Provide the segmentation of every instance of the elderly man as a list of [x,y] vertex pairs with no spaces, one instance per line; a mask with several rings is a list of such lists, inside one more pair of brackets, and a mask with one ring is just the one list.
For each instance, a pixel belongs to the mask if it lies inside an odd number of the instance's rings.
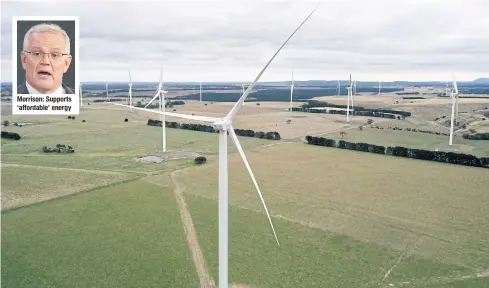
[[23,50],[21,53],[21,60],[25,75],[26,82],[22,83],[17,89],[17,94],[74,94],[74,90],[66,86],[63,82],[63,75],[69,68],[72,58],[70,54],[70,40],[66,32],[57,25],[53,24],[42,23],[34,26],[25,34],[23,45]]

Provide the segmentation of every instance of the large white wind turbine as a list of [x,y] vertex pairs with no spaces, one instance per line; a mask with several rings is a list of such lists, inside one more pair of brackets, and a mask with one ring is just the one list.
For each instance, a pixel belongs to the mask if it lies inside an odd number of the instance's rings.
[[291,88],[290,93],[290,111],[292,111],[293,103],[292,105],[293,100],[293,96],[294,84],[294,73],[292,69],[292,76],[291,80],[292,79],[290,87]]
[[131,113],[133,111],[132,108],[132,80],[130,70],[129,71],[129,77],[130,83],[128,84],[129,86],[129,103]]
[[[144,108],[148,107],[156,98],[159,98],[160,112],[160,120],[162,123],[162,152],[166,152],[166,116],[165,112],[166,108],[165,105],[166,103],[164,94],[168,93],[168,91],[165,91],[162,84],[163,71],[163,67],[161,65],[160,77],[160,81],[158,87],[158,89],[155,95],[151,100]],[[153,112],[155,112],[151,110],[147,110]]]
[[[290,35],[274,54],[265,66],[259,73],[254,80],[227,115],[222,118],[218,118],[203,116],[198,116],[175,113],[167,112],[159,112],[142,108],[134,107],[134,109],[138,109],[154,113],[211,123],[215,130],[219,131],[219,182],[218,189],[219,201],[218,205],[219,219],[219,288],[229,288],[228,273],[228,176],[227,133],[232,138],[245,165],[248,171],[259,196],[268,218],[269,222],[278,245],[280,245],[270,216],[264,200],[243,150],[235,133],[232,123],[236,116],[239,110],[243,105],[246,98],[250,93],[257,82],[273,60],[291,38],[303,25],[312,15],[319,6],[319,4],[294,31]],[[125,106],[121,104],[113,103],[114,105]]]
[[458,89],[457,84],[455,79],[455,75],[453,75],[453,84],[450,96],[452,99],[452,104],[451,121],[450,130],[449,145],[451,146],[453,142],[453,138],[454,122],[455,114],[456,99],[458,96]]

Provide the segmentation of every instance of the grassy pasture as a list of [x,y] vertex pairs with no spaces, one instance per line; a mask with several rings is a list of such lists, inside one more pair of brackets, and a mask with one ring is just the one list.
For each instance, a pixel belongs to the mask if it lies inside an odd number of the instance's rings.
[[[309,226],[354,238],[362,242],[371,243],[399,251],[408,250],[407,255],[419,255],[438,262],[466,267],[477,271],[489,268],[489,223],[486,212],[489,195],[483,187],[489,187],[489,171],[485,169],[386,156],[360,152],[298,144],[285,144],[247,153],[250,162],[272,214],[278,217],[285,217]],[[230,157],[230,204],[262,212],[259,200],[243,164],[238,157]],[[217,198],[217,162],[191,169],[181,178],[187,188],[186,193],[213,199]]]
[[198,287],[198,279],[185,238],[177,206],[171,191],[143,181],[135,181],[99,190],[54,200],[2,214],[2,287],[21,287],[25,288],[62,287]]
[[[146,172],[170,170],[191,164],[191,160],[181,160],[158,164],[148,164],[137,161],[138,157],[154,154],[161,150],[161,127],[146,126],[147,118],[157,119],[155,115],[143,112],[131,114],[125,110],[93,105],[73,120],[58,116],[42,117],[9,116],[7,120],[31,122],[36,124],[22,127],[8,126],[2,130],[18,133],[24,138],[18,141],[2,141],[2,162],[68,168],[79,168],[97,170],[108,170],[128,172]],[[195,152],[208,156],[217,154],[217,134],[167,128],[167,149],[174,151],[184,151]],[[58,143],[72,146],[76,153],[63,155],[39,153],[42,146],[54,147]],[[246,137],[240,137],[240,141],[244,149],[270,143],[272,141]],[[237,151],[234,144],[229,142],[229,152]],[[130,122],[124,122],[124,118],[128,118]]]
[[40,166],[25,166],[13,164],[2,164],[2,210],[14,207],[22,206],[63,196],[90,189],[115,183],[129,179],[131,175],[123,173],[74,169],[49,168]]
[[[279,248],[275,242],[265,215],[233,205],[230,209],[229,218],[230,227],[229,234],[229,274],[230,282],[248,285],[243,287],[383,287],[400,287],[404,281],[419,284],[405,287],[426,287],[423,285],[440,288],[447,284],[455,283],[453,287],[486,287],[489,282],[487,278],[478,280],[478,286],[474,285],[475,281],[456,282],[460,277],[471,275],[471,269],[413,255],[407,257],[384,279],[386,274],[399,258],[400,252],[372,243],[366,243],[350,237],[329,232],[316,228],[306,226],[279,217],[274,219],[281,243]],[[218,241],[217,202],[195,195],[188,195],[187,200],[212,276],[218,280]]]

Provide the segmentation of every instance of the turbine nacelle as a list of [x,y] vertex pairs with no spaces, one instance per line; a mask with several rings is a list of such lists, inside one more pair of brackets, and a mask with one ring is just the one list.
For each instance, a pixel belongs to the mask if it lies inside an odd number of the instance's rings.
[[217,131],[227,131],[231,126],[231,121],[227,120],[224,118],[218,120],[212,124],[213,128]]

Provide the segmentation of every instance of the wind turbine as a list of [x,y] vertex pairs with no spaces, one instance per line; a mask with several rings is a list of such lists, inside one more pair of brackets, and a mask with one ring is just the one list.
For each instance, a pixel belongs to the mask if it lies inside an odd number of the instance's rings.
[[132,108],[132,80],[130,70],[129,71],[129,76],[130,80],[129,87],[129,103],[131,113],[133,111]]
[[[219,183],[218,188],[219,202],[218,206],[219,218],[219,288],[228,288],[229,284],[228,277],[228,176],[227,133],[232,138],[247,169],[253,182],[265,210],[277,244],[280,245],[273,225],[264,200],[243,150],[232,126],[232,122],[235,118],[239,110],[243,105],[246,98],[252,90],[254,86],[276,56],[293,36],[312,15],[319,6],[319,4],[294,31],[290,35],[275,53],[254,80],[227,115],[222,118],[189,115],[169,112],[159,112],[142,108],[134,107],[136,109],[176,117],[212,123],[215,130],[219,131]],[[122,106],[128,106],[123,104],[113,103],[111,104]]]
[[381,90],[381,82],[383,81],[379,80],[379,87],[378,85],[379,90],[378,94],[380,94]]
[[[166,116],[165,112],[166,108],[165,105],[166,103],[164,94],[168,93],[168,91],[165,91],[162,84],[163,71],[163,67],[161,65],[160,77],[160,81],[158,87],[158,89],[155,95],[151,100],[144,108],[148,107],[156,98],[159,98],[160,112],[160,120],[162,123],[162,152],[166,152]],[[149,110],[146,111],[150,111],[154,112],[155,111]]]
[[292,111],[292,105],[293,107],[292,101],[293,103],[293,98],[294,82],[294,73],[292,69],[292,76],[291,80],[292,79],[290,87],[291,87],[290,94],[290,111]]
[[452,105],[451,120],[450,131],[449,144],[451,147],[453,140],[454,120],[455,113],[456,99],[458,96],[458,89],[457,84],[455,79],[455,75],[453,73],[453,84],[452,89],[450,92],[450,96],[452,99]]
[[340,87],[340,82],[338,79],[337,84],[338,96],[340,96],[340,91],[341,85]]
[[81,83],[79,84],[80,88],[80,106],[83,106],[83,99],[82,88],[82,84]]
[[350,99],[352,92],[352,88],[351,73],[350,75],[350,79],[349,84],[350,84],[347,88],[348,92],[347,101],[347,122],[349,122],[349,118],[350,104]]
[[108,84],[106,81],[106,95],[107,101],[110,101],[108,95]]
[[[245,85],[246,84],[243,84],[241,85],[242,89],[242,96],[245,92],[245,87],[244,89]],[[243,107],[245,104],[246,103],[243,103]]]
[[200,82],[200,103],[202,103],[202,82]]
[[[351,93],[351,97],[352,113],[354,110],[354,94],[356,91],[356,80],[352,80],[354,81],[351,84],[351,89],[352,89]],[[351,80],[351,73],[350,75],[350,82]]]

